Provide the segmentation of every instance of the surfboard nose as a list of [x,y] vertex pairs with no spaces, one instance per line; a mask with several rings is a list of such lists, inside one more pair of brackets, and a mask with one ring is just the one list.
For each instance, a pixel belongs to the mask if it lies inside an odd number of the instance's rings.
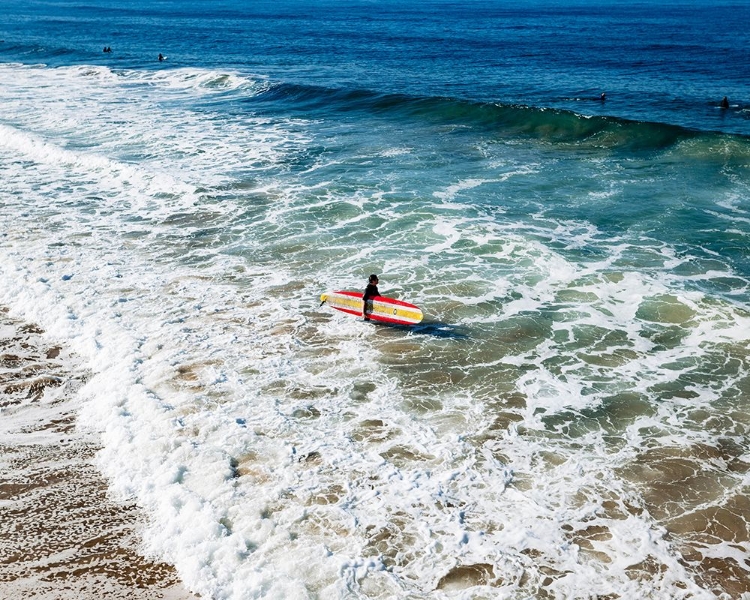
[[320,296],[321,303],[327,302],[326,301],[328,297],[328,294],[325,294],[325,293]]

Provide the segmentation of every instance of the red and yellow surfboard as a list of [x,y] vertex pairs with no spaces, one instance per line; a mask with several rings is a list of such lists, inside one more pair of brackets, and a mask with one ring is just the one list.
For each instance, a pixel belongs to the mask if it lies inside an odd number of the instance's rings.
[[[377,296],[368,300],[368,309],[367,313],[370,319],[374,321],[403,325],[415,325],[422,321],[423,315],[421,309],[412,304],[388,297]],[[343,312],[361,317],[363,316],[363,293],[351,291],[337,291],[321,295],[321,302]]]

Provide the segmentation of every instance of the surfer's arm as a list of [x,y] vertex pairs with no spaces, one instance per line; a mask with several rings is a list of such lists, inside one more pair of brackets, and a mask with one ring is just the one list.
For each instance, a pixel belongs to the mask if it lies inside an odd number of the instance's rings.
[[362,300],[363,300],[362,312],[363,316],[366,316],[367,303],[369,299],[377,295],[379,295],[376,286],[368,285],[364,292]]
[[366,288],[362,298],[363,302],[362,313],[364,317],[367,317],[366,313],[367,307],[367,302],[371,299],[380,295],[378,288],[374,285],[368,284],[367,288]]

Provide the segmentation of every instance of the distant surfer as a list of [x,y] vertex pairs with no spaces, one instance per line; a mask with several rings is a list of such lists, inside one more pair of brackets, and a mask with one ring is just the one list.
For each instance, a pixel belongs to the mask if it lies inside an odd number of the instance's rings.
[[377,274],[371,274],[366,288],[363,295],[363,316],[365,320],[370,320],[369,315],[373,309],[371,297],[372,298],[380,295],[377,285],[379,281]]
[[165,60],[165,58],[160,52],[157,59],[161,62]]
[[606,93],[602,92],[600,96],[600,100],[602,103],[606,101]]
[[720,107],[723,109],[727,109],[731,106],[729,104],[728,97],[726,96],[724,96],[720,104]]

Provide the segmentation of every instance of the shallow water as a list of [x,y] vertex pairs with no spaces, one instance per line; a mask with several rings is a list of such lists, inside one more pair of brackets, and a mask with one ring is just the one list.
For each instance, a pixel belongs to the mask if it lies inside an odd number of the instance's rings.
[[80,409],[76,394],[88,375],[77,362],[77,358],[59,346],[50,346],[39,327],[9,318],[4,307],[0,312],[0,407],[3,415],[1,432],[2,472],[0,484],[0,594],[4,598],[70,599],[97,598],[166,598],[170,600],[186,600],[193,597],[182,588],[173,568],[169,565],[145,558],[136,551],[140,544],[138,537],[145,520],[132,502],[115,502],[107,492],[107,483],[93,464],[98,447],[95,435],[75,431],[76,416]]

